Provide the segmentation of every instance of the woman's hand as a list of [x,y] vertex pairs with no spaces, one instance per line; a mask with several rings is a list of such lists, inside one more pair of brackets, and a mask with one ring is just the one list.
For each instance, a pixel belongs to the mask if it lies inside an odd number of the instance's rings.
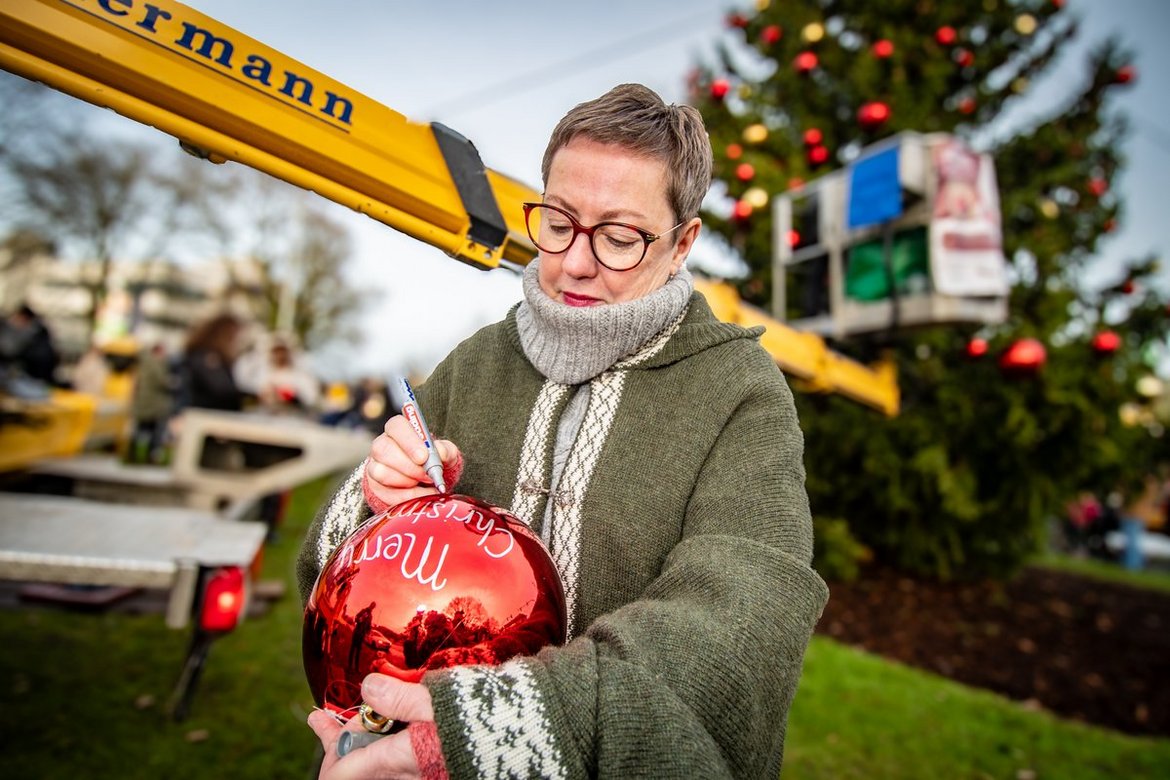
[[[388,419],[382,433],[372,443],[369,457],[366,462],[364,485],[367,501],[376,512],[410,499],[437,493],[423,467],[427,458],[427,450],[407,420],[401,414]],[[461,466],[462,456],[455,444],[447,440],[437,439],[434,443],[439,456],[444,465],[444,476],[449,478],[453,467]],[[448,478],[448,488],[452,487],[455,480]],[[382,507],[374,506],[374,500],[381,503]]]
[[[378,740],[367,746],[353,750],[343,757],[338,757],[337,744],[342,731],[364,731],[360,716],[355,716],[344,727],[330,714],[320,710],[316,710],[309,715],[308,723],[320,740],[324,749],[324,759],[319,777],[323,780],[345,780],[349,778],[417,778],[421,777],[408,732],[404,730]],[[411,723],[433,721],[434,715],[429,691],[422,685],[403,682],[385,675],[371,674],[362,682],[363,701],[378,713],[386,717]]]

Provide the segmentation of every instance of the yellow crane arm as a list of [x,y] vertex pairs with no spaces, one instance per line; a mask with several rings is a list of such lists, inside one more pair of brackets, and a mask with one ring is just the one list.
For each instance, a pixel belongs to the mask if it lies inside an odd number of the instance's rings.
[[[536,254],[524,228],[521,201],[539,199],[537,191],[500,173],[486,169],[470,141],[442,125],[417,123],[311,68],[223,24],[173,0],[0,0],[0,67],[177,136],[185,147],[215,162],[234,160],[350,207],[475,266],[494,269],[503,261],[523,265]],[[828,351],[819,336],[796,331],[741,303],[729,287],[704,286],[721,319],[768,326],[763,343],[783,368],[815,390],[839,392],[890,415],[898,411],[897,381],[889,367],[872,369]]]

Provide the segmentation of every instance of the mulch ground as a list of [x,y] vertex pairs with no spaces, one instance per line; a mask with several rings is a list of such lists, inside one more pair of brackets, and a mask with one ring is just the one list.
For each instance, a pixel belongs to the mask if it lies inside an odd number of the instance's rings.
[[1170,594],[1107,583],[1041,568],[1028,568],[1008,583],[941,583],[918,580],[888,570],[868,569],[854,583],[830,583],[831,597],[816,632],[848,644],[970,685],[985,688],[1064,716],[1131,734],[1170,736]]

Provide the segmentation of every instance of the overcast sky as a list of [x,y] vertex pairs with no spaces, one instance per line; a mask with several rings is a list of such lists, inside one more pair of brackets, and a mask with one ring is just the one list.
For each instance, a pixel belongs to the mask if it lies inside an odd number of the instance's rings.
[[[684,74],[699,60],[711,61],[728,10],[755,5],[707,0],[644,0],[620,2],[567,3],[465,0],[348,0],[342,3],[301,0],[191,0],[188,4],[419,122],[439,120],[473,140],[487,166],[540,188],[539,164],[548,135],[558,119],[575,104],[597,96],[619,82],[647,83],[669,101],[684,101]],[[378,291],[378,301],[361,318],[369,335],[365,344],[350,353],[335,349],[318,364],[333,376],[347,367],[384,375],[409,366],[427,372],[448,350],[477,327],[499,318],[520,296],[519,278],[509,271],[478,272],[369,218],[332,206],[329,213],[353,229],[357,254],[351,269],[354,282]],[[1126,150],[1130,164],[1118,183],[1127,204],[1119,231],[1104,246],[1105,261],[1094,271],[1097,278],[1119,275],[1121,259],[1166,249],[1165,182],[1170,171],[1170,45],[1170,2],[1155,0],[1070,0],[1068,5],[1086,20],[1078,40],[1012,117],[1020,121],[1050,109],[1081,75],[1086,46],[1114,32],[1134,50],[1139,79],[1117,102],[1132,117],[1133,131]],[[1170,268],[1162,268],[1162,281],[1170,288]]]

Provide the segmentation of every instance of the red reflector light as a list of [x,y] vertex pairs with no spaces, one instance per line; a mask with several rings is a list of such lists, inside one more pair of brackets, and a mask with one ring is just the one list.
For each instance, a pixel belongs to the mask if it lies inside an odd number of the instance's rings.
[[243,609],[245,597],[245,582],[242,570],[238,567],[228,567],[217,570],[208,580],[205,588],[199,623],[201,630],[213,632],[229,631],[235,628],[239,621]]

